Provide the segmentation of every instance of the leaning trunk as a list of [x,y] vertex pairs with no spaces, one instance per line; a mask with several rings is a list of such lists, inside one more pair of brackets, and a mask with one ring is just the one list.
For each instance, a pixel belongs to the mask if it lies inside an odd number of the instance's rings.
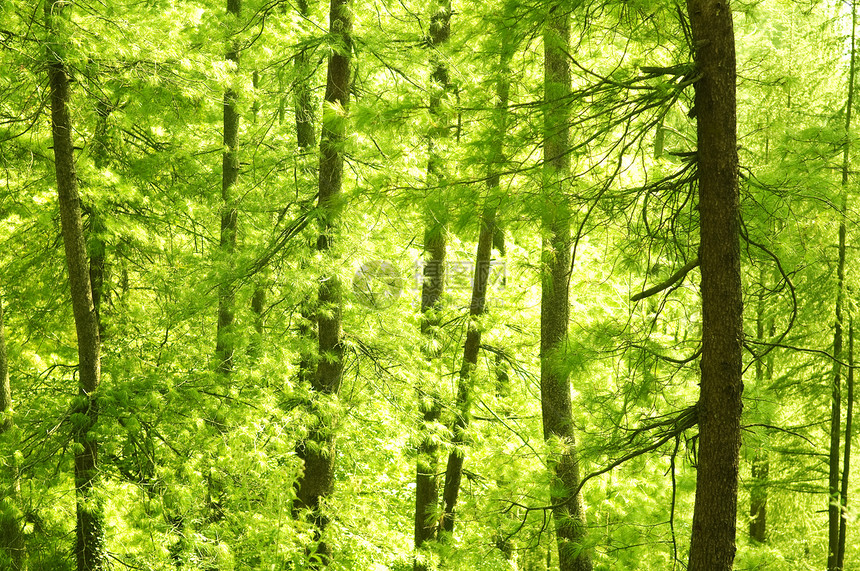
[[458,499],[464,464],[466,438],[465,434],[470,422],[473,377],[474,377],[481,340],[481,331],[478,318],[484,313],[493,239],[495,231],[496,199],[491,198],[483,211],[475,264],[468,327],[464,348],[463,360],[459,375],[458,389],[455,412],[456,416],[453,426],[452,450],[449,454],[445,475],[443,498],[443,514],[441,530],[448,534],[453,533],[456,507]]
[[740,271],[738,168],[736,130],[736,66],[732,14],[725,0],[687,0],[688,13],[696,51],[694,55],[700,77],[695,86],[695,107],[697,114],[697,156],[700,228],[700,260],[702,307],[702,346],[700,396],[698,404],[699,444],[696,492],[688,570],[693,571],[732,570],[735,552],[739,451],[741,437],[742,385],[742,291]]
[[[98,445],[94,430],[98,417],[98,391],[100,380],[100,346],[99,327],[92,294],[71,137],[72,129],[69,111],[69,77],[61,55],[63,52],[58,42],[49,46],[47,69],[51,95],[51,112],[53,145],[60,217],[77,338],[79,362],[78,373],[79,394],[74,401],[73,411],[80,420],[75,432],[75,477],[77,521],[75,551],[78,571],[97,571],[105,568],[106,560],[103,537],[103,517],[101,503],[94,489],[98,480]],[[49,32],[53,30],[53,20],[60,16],[64,3],[54,0],[46,4],[46,15]]]
[[558,545],[559,571],[586,571],[592,568],[590,557],[583,545],[585,532],[583,508],[578,494],[571,496],[571,491],[579,488],[580,480],[572,418],[572,406],[569,379],[559,360],[563,353],[568,330],[569,310],[569,282],[571,267],[571,213],[567,205],[565,188],[570,173],[569,156],[569,96],[571,89],[570,54],[570,20],[565,3],[551,7],[543,33],[544,45],[544,190],[545,204],[542,237],[541,339],[540,348],[541,372],[541,403],[544,437],[557,451],[548,463],[552,471],[550,495]]

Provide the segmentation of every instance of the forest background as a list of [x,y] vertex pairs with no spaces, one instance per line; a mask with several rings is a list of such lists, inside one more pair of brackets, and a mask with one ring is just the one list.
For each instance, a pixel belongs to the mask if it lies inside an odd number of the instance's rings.
[[[0,16],[0,569],[527,569],[860,569],[852,471],[854,258],[857,227],[854,106],[856,6],[830,0],[665,1],[362,0],[77,2],[1,0]],[[706,171],[726,175],[723,218],[729,264],[706,257]],[[734,425],[718,462],[706,443],[705,396],[713,387]],[[730,146],[716,154],[704,139],[719,110]],[[703,285],[735,285],[739,299],[722,305]],[[726,351],[708,348],[716,323],[730,326]],[[725,380],[709,381],[707,359],[726,370]],[[715,88],[727,89],[714,105],[697,105]],[[703,564],[696,553],[711,551],[723,559]],[[716,519],[703,523],[709,494]]]

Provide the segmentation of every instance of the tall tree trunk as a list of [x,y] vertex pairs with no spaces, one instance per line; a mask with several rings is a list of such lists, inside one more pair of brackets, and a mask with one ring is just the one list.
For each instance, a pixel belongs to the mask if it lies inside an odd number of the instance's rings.
[[456,402],[456,416],[453,426],[452,449],[449,455],[446,469],[443,496],[443,514],[441,530],[448,534],[453,533],[456,507],[458,499],[465,455],[464,445],[466,441],[465,434],[470,422],[473,378],[475,374],[481,339],[481,330],[477,318],[484,313],[493,239],[495,232],[495,222],[497,199],[490,197],[483,211],[477,249],[467,334],[464,346],[463,360],[459,375],[458,390]]
[[[770,465],[768,451],[759,443],[756,447],[751,467],[750,512],[749,537],[752,542],[765,543],[767,536],[767,510],[769,469]],[[762,290],[759,295],[756,318],[756,337],[759,342],[765,342],[766,321],[765,317],[767,281],[767,272],[763,265],[760,272],[760,279]],[[772,381],[773,375],[773,362],[772,351],[765,355],[766,362],[757,357],[755,364],[755,391],[760,394],[766,390],[766,382]],[[773,336],[774,322],[771,318],[769,330]]]
[[837,550],[837,569],[844,570],[844,560],[846,548],[847,529],[848,521],[847,515],[848,493],[853,423],[854,377],[854,356],[853,343],[854,339],[853,316],[849,315],[848,350],[848,370],[846,382],[847,388],[846,418],[845,431],[845,444],[843,460],[843,468],[841,484],[841,512],[839,536]]
[[742,289],[740,271],[738,168],[736,133],[736,65],[732,13],[726,0],[688,0],[687,5],[695,50],[694,58],[702,78],[695,84],[695,107],[697,114],[697,148],[700,226],[700,264],[703,320],[700,395],[698,406],[699,444],[696,492],[688,570],[693,571],[728,571],[732,569],[735,553],[740,427],[742,404]]
[[[27,548],[23,531],[24,520],[11,510],[0,513],[0,545],[9,552],[11,563],[11,571],[28,571],[29,563]],[[14,431],[14,420],[12,414],[12,398],[7,356],[3,305],[0,300],[0,438]],[[20,476],[18,462],[14,452],[16,448],[12,446],[8,455],[10,495],[14,509],[20,514],[23,506],[21,497]]]
[[[416,550],[420,550],[425,543],[435,538],[438,530],[435,515],[439,500],[438,469],[438,447],[431,433],[440,419],[442,407],[432,379],[427,387],[419,388],[419,399],[424,435],[418,446],[416,465],[416,497],[414,521],[414,542]],[[448,118],[442,110],[442,101],[451,89],[446,60],[437,53],[450,39],[451,0],[435,0],[433,4],[435,10],[431,17],[429,42],[433,66],[429,113],[435,125],[428,134],[427,188],[444,187],[445,179],[441,165],[443,161],[438,148],[438,140],[448,137]],[[427,208],[423,253],[424,260],[421,307],[422,314],[421,331],[427,345],[425,356],[430,362],[437,357],[436,339],[439,320],[440,300],[444,290],[445,275],[446,242],[445,205],[430,203]],[[418,553],[414,562],[414,571],[425,571],[427,567],[422,556]]]
[[[345,137],[346,116],[349,108],[350,71],[352,51],[352,31],[351,0],[331,0],[329,33],[333,40],[333,51],[329,58],[325,96],[326,109],[323,118],[320,148],[319,184],[320,232],[317,242],[317,249],[323,256],[332,256],[332,243],[343,207],[342,184],[344,157],[342,147]],[[330,557],[330,549],[322,537],[328,522],[319,501],[332,493],[334,483],[335,435],[331,429],[331,419],[318,418],[307,440],[314,441],[303,447],[302,454],[305,468],[297,489],[297,507],[308,510],[319,538],[316,553],[322,565],[327,565]],[[337,275],[333,273],[321,278],[318,295],[317,321],[319,354],[316,373],[312,380],[313,389],[325,398],[338,394],[341,385],[343,369],[343,346],[341,340],[342,286]],[[314,410],[319,416],[322,412],[318,408]]]
[[[223,143],[225,149],[222,156],[222,174],[220,246],[220,254],[231,267],[236,245],[237,220],[238,216],[233,189],[239,176],[238,135],[240,118],[238,106],[238,94],[232,86],[225,90],[223,101]],[[235,298],[233,281],[226,275],[221,277],[221,282],[218,293],[218,317],[216,335],[216,350],[217,370],[224,375],[231,375],[234,366],[235,336],[233,329],[235,317]],[[236,72],[239,66],[239,41],[231,37],[225,56],[226,60],[234,64]],[[241,10],[241,0],[227,0],[226,10],[233,19],[239,18]],[[236,29],[237,25],[230,28]]]
[[572,417],[572,407],[569,378],[558,361],[567,338],[569,313],[569,282],[571,267],[571,212],[566,206],[565,190],[570,172],[569,147],[569,95],[571,91],[570,50],[570,17],[566,3],[552,5],[543,31],[544,51],[544,138],[543,147],[544,205],[542,237],[541,341],[540,346],[541,374],[541,404],[544,436],[559,452],[548,462],[552,471],[550,492],[557,539],[560,571],[586,571],[592,568],[590,554],[583,547],[585,532],[583,508],[579,494],[571,498],[570,491],[578,488],[580,479]]
[[[840,533],[844,520],[842,506],[845,501],[840,492],[841,382],[841,367],[839,363],[842,357],[844,316],[843,312],[845,281],[846,241],[846,217],[848,196],[847,192],[850,170],[850,132],[853,107],[855,72],[856,10],[856,2],[852,2],[852,22],[851,47],[845,121],[845,141],[843,147],[843,157],[841,187],[841,216],[838,235],[837,289],[835,304],[835,311],[832,383],[829,464],[828,526],[828,550],[827,567],[828,571],[835,571],[842,568],[839,562]],[[846,434],[846,440],[850,437]]]
[[[51,96],[52,133],[60,217],[76,329],[79,361],[78,374],[80,395],[74,400],[73,411],[81,421],[75,432],[75,476],[77,521],[75,553],[78,571],[99,571],[105,568],[106,558],[104,547],[102,506],[94,489],[98,481],[98,444],[94,430],[98,417],[98,391],[100,380],[100,342],[98,321],[92,294],[71,136],[72,129],[69,111],[69,79],[62,57],[63,52],[60,39],[54,39],[47,49],[47,67]],[[52,0],[46,3],[46,19],[49,33],[53,33],[55,18],[62,17],[63,2]]]

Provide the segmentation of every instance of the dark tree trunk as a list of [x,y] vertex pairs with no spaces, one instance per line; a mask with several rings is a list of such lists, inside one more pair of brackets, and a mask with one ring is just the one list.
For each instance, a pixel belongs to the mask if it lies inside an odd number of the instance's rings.
[[699,441],[697,483],[688,570],[693,571],[730,571],[735,554],[740,426],[742,407],[742,289],[740,271],[738,169],[736,133],[736,66],[732,14],[725,0],[688,0],[687,7],[696,51],[694,57],[701,76],[695,87],[695,108],[697,113],[698,173],[700,229],[700,262],[703,321],[700,396],[698,404]]
[[[352,48],[352,24],[350,0],[330,0],[330,31],[335,48],[328,61],[325,102],[333,108],[331,117],[324,115],[320,145],[319,185],[320,231],[317,242],[317,249],[322,255],[331,256],[332,243],[342,209],[343,143],[345,136],[345,118],[335,114],[348,113]],[[334,483],[335,437],[330,428],[330,419],[318,418],[308,439],[314,443],[304,446],[301,455],[305,465],[304,473],[298,483],[296,508],[309,510],[309,518],[315,526],[319,541],[315,551],[322,565],[327,565],[330,558],[330,549],[322,537],[329,521],[321,509],[320,500],[331,494]],[[341,385],[343,369],[343,346],[341,340],[342,287],[337,276],[333,274],[321,278],[318,296],[318,310],[316,315],[319,353],[316,372],[312,380],[313,389],[325,398],[337,394]]]
[[[844,318],[843,311],[845,283],[846,243],[846,218],[848,202],[847,188],[849,183],[850,166],[850,134],[854,95],[856,35],[856,3],[852,1],[852,22],[851,47],[845,121],[844,125],[846,134],[843,150],[842,179],[841,216],[838,234],[838,255],[834,333],[831,411],[829,463],[828,526],[828,552],[827,567],[828,571],[841,570],[840,553],[841,534],[846,523],[842,508],[846,501],[840,490],[841,400],[842,396],[840,359],[842,355]],[[851,454],[847,449],[850,436],[846,429],[846,459]]]
[[[67,71],[61,58],[62,50],[58,42],[48,47],[48,74],[51,96],[52,133],[60,217],[71,293],[72,305],[76,329],[79,360],[78,374],[80,395],[75,399],[74,412],[84,419],[74,435],[76,445],[75,462],[76,508],[77,515],[75,551],[78,571],[99,571],[105,568],[106,558],[104,549],[102,508],[94,489],[98,480],[98,444],[94,431],[98,418],[98,391],[100,380],[100,346],[99,327],[92,294],[71,137],[72,129],[68,106],[70,95]],[[61,16],[62,2],[54,0],[46,4],[46,15],[49,31],[53,30],[53,19]]]
[[[225,91],[223,101],[223,143],[225,148],[222,158],[222,174],[220,246],[220,254],[231,268],[236,245],[237,220],[238,216],[233,190],[239,176],[238,135],[240,119],[238,104],[238,96],[235,90],[231,87]],[[216,335],[216,348],[217,370],[224,375],[231,375],[234,365],[235,341],[234,325],[235,317],[235,302],[234,285],[229,275],[221,276],[221,282],[218,293],[218,317]],[[239,63],[238,40],[230,39],[230,46],[225,55],[226,60],[233,63],[238,70]],[[241,11],[241,0],[227,0],[227,11],[233,18],[238,18]]]
[[[422,430],[425,434],[418,446],[416,465],[416,498],[414,520],[414,542],[416,550],[420,550],[425,543],[436,538],[439,524],[434,517],[439,499],[438,466],[439,462],[438,447],[430,433],[441,416],[442,406],[432,380],[419,390]],[[435,195],[444,186],[445,177],[441,165],[444,159],[440,154],[438,142],[448,136],[448,120],[442,109],[442,101],[451,89],[445,59],[436,52],[447,43],[450,35],[451,0],[434,0],[433,5],[435,10],[431,17],[429,43],[433,65],[429,112],[436,125],[428,134],[428,156],[427,185]],[[421,331],[427,343],[426,357],[430,362],[438,356],[438,350],[434,347],[439,323],[439,301],[444,290],[446,246],[445,204],[435,204],[431,202],[427,207],[423,254],[424,259],[421,310],[422,314]],[[414,571],[425,571],[427,567],[422,557],[418,554],[413,565]]]
[[541,375],[541,403],[544,438],[560,451],[548,462],[552,471],[550,497],[552,502],[558,548],[560,571],[586,571],[592,568],[590,555],[583,545],[585,535],[584,516],[579,494],[571,497],[570,492],[578,488],[580,480],[572,417],[572,406],[569,379],[558,361],[567,337],[569,314],[569,282],[571,267],[571,212],[566,206],[565,188],[569,174],[569,95],[571,90],[570,51],[570,15],[564,3],[551,6],[543,34],[544,46],[544,141],[543,145],[545,206],[542,234],[541,340],[540,345]]
[[465,453],[465,434],[470,422],[473,378],[474,377],[481,340],[481,331],[476,319],[485,312],[486,295],[490,266],[493,237],[495,233],[496,198],[489,198],[481,217],[481,225],[477,250],[470,307],[470,316],[459,377],[456,405],[456,416],[453,426],[452,449],[449,455],[446,469],[443,496],[443,514],[441,530],[449,534],[453,533],[456,509],[462,476]]
[[[768,451],[761,444],[757,444],[751,467],[750,512],[749,537],[752,542],[765,543],[767,536],[767,510],[769,469],[770,465]],[[767,329],[765,316],[767,283],[767,273],[763,265],[760,272],[760,279],[762,290],[759,295],[756,318],[756,337],[758,341],[764,343],[766,329],[773,335],[774,331],[774,321],[771,317]],[[766,386],[773,378],[773,360],[772,351],[763,357],[758,357],[755,362],[755,391],[759,394],[763,394],[766,390]]]
[[848,521],[847,516],[849,473],[851,454],[853,423],[854,377],[853,343],[854,339],[853,317],[849,315],[848,348],[848,370],[846,382],[847,393],[845,435],[845,444],[843,460],[843,468],[841,484],[841,513],[839,534],[837,550],[837,569],[843,570],[846,547],[847,529]]

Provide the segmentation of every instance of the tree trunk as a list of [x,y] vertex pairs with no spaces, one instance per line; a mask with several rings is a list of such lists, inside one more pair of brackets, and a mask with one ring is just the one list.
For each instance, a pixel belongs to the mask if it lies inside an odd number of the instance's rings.
[[[222,193],[220,240],[220,254],[231,268],[236,245],[237,219],[237,211],[233,190],[239,175],[238,140],[239,122],[238,96],[234,88],[230,87],[225,90],[223,102],[223,143],[225,148],[222,158]],[[216,335],[216,365],[219,372],[226,376],[231,374],[234,366],[235,336],[233,329],[235,317],[235,302],[234,285],[229,275],[223,275],[218,293],[218,317]],[[225,55],[226,60],[233,63],[237,71],[239,64],[238,40],[230,38],[230,46]],[[241,0],[227,0],[227,12],[233,18],[238,19],[241,11]]]
[[[751,467],[750,512],[749,537],[752,542],[765,543],[767,536],[767,511],[769,468],[769,458],[768,451],[759,443],[756,447]],[[759,357],[755,362],[755,392],[762,395],[766,390],[766,382],[772,381],[773,375],[773,362],[772,351],[765,355],[766,362]],[[763,265],[760,272],[760,281],[762,285],[762,290],[759,295],[756,319],[756,337],[759,342],[765,342],[766,321],[765,316],[767,281],[767,273]],[[772,317],[769,321],[769,328],[770,336],[774,333],[774,322]],[[769,418],[764,421],[769,423]]]
[[[106,564],[103,535],[103,517],[101,503],[94,489],[98,481],[98,444],[94,431],[98,418],[98,391],[100,380],[100,346],[99,327],[92,294],[71,137],[72,129],[68,106],[70,95],[68,74],[61,56],[63,52],[60,42],[55,40],[47,49],[48,63],[47,67],[51,96],[52,134],[61,225],[70,286],[72,305],[76,329],[79,360],[78,374],[79,394],[73,404],[73,417],[79,419],[75,427],[75,475],[77,520],[75,551],[78,571],[98,571],[104,569]],[[56,0],[46,3],[46,16],[49,33],[53,31],[53,19],[61,16],[63,3]]]
[[474,275],[467,334],[464,346],[463,360],[459,375],[458,390],[456,405],[456,416],[453,426],[452,450],[449,454],[446,470],[443,497],[443,514],[441,530],[448,534],[453,534],[456,507],[458,499],[465,455],[464,445],[466,441],[465,433],[470,423],[473,377],[474,377],[481,340],[481,331],[477,318],[485,312],[486,295],[490,266],[493,237],[495,233],[495,220],[497,199],[490,197],[482,214]]
[[[429,386],[420,390],[418,395],[422,417],[422,430],[425,434],[418,446],[416,465],[416,497],[414,521],[414,542],[416,550],[420,550],[425,543],[434,539],[437,533],[437,522],[434,516],[438,505],[439,488],[437,472],[439,460],[437,443],[430,433],[441,416],[442,406],[432,380]],[[428,134],[427,188],[443,187],[445,178],[441,166],[444,158],[440,156],[437,140],[448,137],[448,120],[442,110],[442,99],[450,90],[448,70],[444,59],[436,51],[446,44],[450,37],[451,0],[437,0],[433,3],[435,10],[431,17],[429,43],[432,52],[431,61],[435,62],[431,78],[433,82],[429,104],[429,113],[435,125]],[[435,344],[439,322],[439,301],[444,291],[446,246],[445,205],[431,204],[427,208],[423,255],[424,260],[421,309],[422,313],[421,330],[428,348],[424,353],[429,362],[439,356]],[[414,571],[426,571],[427,566],[419,554],[414,561]]]
[[695,85],[695,106],[697,117],[699,209],[700,221],[700,261],[703,322],[700,395],[698,406],[699,440],[697,483],[688,570],[693,571],[730,571],[735,554],[740,426],[742,407],[742,289],[740,273],[738,165],[736,135],[736,66],[732,15],[728,3],[723,0],[688,0],[687,7],[696,51],[694,55],[701,78]]
[[[350,70],[352,50],[352,22],[350,0],[330,0],[330,34],[334,41],[334,50],[329,58],[325,96],[326,110],[324,114],[320,146],[319,186],[320,232],[317,242],[317,249],[323,256],[331,256],[332,243],[342,208],[343,143],[345,139],[345,120],[349,106]],[[331,419],[319,418],[307,439],[314,442],[305,446],[302,452],[305,468],[297,489],[297,508],[308,509],[319,539],[316,552],[322,566],[329,564],[330,549],[322,537],[328,522],[321,509],[320,500],[331,493],[334,485],[335,435],[330,429]],[[312,380],[313,389],[324,397],[336,395],[340,388],[343,370],[343,348],[341,340],[342,287],[336,273],[320,279],[317,316],[319,356],[315,375]]]
[[[827,570],[834,571],[840,569],[840,536],[845,522],[842,506],[846,503],[840,491],[841,388],[841,367],[839,363],[842,355],[844,317],[843,312],[845,281],[847,192],[850,170],[850,134],[854,92],[855,69],[856,11],[856,3],[852,1],[852,23],[851,46],[845,122],[845,141],[843,147],[841,215],[838,237],[837,288],[835,306],[835,311],[832,384],[829,462],[828,527],[828,547]],[[846,433],[846,443],[850,436]],[[850,454],[846,450],[846,457]]]
[[[18,461],[15,455],[16,446],[9,447],[8,461],[12,505],[18,514],[11,510],[4,510],[0,515],[0,546],[9,553],[11,562],[11,571],[27,571],[29,567],[28,555],[23,528],[25,523],[22,517],[18,517],[22,509],[20,478]],[[0,302],[0,437],[14,432],[14,422],[12,414],[12,403],[11,388],[8,365],[5,333],[4,312],[2,302]]]
[[846,382],[847,388],[846,418],[845,431],[845,444],[843,460],[843,468],[841,484],[841,513],[839,535],[837,549],[837,569],[843,570],[846,547],[847,529],[848,522],[847,513],[849,477],[849,469],[851,457],[851,449],[853,425],[854,374],[853,329],[853,317],[849,315],[848,350],[848,370]]
[[544,47],[544,122],[543,167],[545,204],[542,237],[541,339],[540,346],[541,374],[541,403],[544,437],[558,452],[548,462],[552,471],[550,492],[557,539],[560,571],[586,571],[592,568],[590,555],[583,545],[585,534],[583,509],[579,494],[571,497],[570,492],[579,486],[580,479],[572,420],[572,407],[569,379],[558,361],[567,338],[569,313],[569,282],[571,267],[571,212],[566,206],[565,186],[569,175],[569,104],[567,100],[571,90],[570,54],[570,16],[564,3],[551,6],[543,33]]

